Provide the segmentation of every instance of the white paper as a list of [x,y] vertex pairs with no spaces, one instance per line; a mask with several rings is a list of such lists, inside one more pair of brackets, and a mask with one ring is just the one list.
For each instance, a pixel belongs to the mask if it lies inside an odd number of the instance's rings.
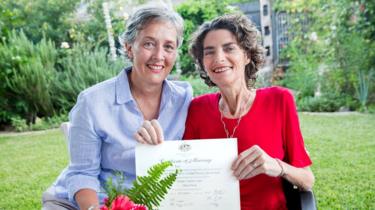
[[240,210],[240,200],[239,181],[235,178],[231,169],[231,165],[237,156],[237,139],[211,139],[209,140],[175,141],[166,141],[159,145],[152,145],[138,144],[135,151],[136,157],[136,170],[137,176],[143,176],[147,174],[147,170],[152,166],[157,163],[168,160],[172,162],[174,166],[169,168],[167,172],[173,171],[178,167],[181,171],[172,187],[160,205],[160,210],[223,210]]

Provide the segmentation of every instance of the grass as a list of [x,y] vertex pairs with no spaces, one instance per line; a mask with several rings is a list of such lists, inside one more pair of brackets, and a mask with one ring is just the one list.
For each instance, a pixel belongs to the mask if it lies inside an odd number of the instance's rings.
[[[355,114],[346,115],[328,114],[308,114],[300,113],[301,125],[305,139],[305,144],[314,162],[313,169],[316,179],[314,190],[317,200],[319,209],[375,209],[375,162],[375,115]],[[0,210],[16,209],[18,210],[41,209],[41,194],[55,179],[68,162],[65,142],[61,133],[57,129],[48,131],[17,136],[0,136]]]
[[334,116],[328,115],[307,115],[305,114],[301,116],[301,126],[305,139],[305,143],[310,153],[313,160],[313,169],[316,179],[316,183],[314,189],[318,203],[318,207],[322,209],[375,209],[375,129],[375,115],[366,115],[362,114],[350,115],[338,115]]
[[0,210],[9,210],[7,209],[22,210],[41,209],[41,194],[55,179],[68,162],[66,146],[62,134],[57,130],[51,130],[44,132],[35,132],[31,134],[18,136],[0,137]]

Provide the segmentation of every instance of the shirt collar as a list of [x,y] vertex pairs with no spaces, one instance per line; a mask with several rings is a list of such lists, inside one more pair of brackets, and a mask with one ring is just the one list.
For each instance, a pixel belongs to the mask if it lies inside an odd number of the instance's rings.
[[[128,72],[130,72],[132,68],[128,67],[121,71],[119,75],[117,76],[115,88],[116,96],[116,103],[118,104],[122,104],[127,103],[131,101],[135,101],[131,93],[129,83],[128,76]],[[171,82],[167,80],[163,80],[163,89],[161,103],[161,107],[166,103],[171,100],[172,95],[173,91],[172,90],[173,88]]]

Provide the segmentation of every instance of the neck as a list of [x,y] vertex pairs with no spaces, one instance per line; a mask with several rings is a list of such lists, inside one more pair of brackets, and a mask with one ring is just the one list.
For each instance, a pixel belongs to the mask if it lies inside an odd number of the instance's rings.
[[162,83],[160,84],[155,85],[147,84],[141,79],[136,78],[131,72],[128,78],[129,78],[129,82],[132,95],[134,96],[151,98],[160,97],[160,95],[162,91]]
[[155,119],[158,117],[161,99],[162,89],[162,84],[158,85],[152,85],[144,83],[143,81],[137,80],[130,73],[129,79],[130,89],[131,93],[137,104],[140,112],[143,114],[143,118],[146,120],[150,120]]
[[241,86],[237,88],[232,87],[227,89],[221,88],[220,91],[222,96],[219,102],[219,108],[223,115],[229,118],[238,118],[244,115],[248,111],[251,106],[256,94],[255,89],[248,89],[247,86]]

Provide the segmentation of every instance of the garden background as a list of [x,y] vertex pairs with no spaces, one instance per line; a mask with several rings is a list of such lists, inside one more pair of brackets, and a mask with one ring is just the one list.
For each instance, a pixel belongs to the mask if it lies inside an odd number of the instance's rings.
[[[36,133],[12,133],[16,131],[44,130],[58,127],[61,122],[67,121],[67,114],[74,104],[78,93],[87,87],[114,76],[125,66],[130,64],[120,55],[118,37],[125,27],[129,9],[146,1],[111,0],[108,5],[109,16],[103,14],[103,0],[88,1],[74,0],[61,1],[57,0],[1,0],[0,7],[0,127],[7,134],[0,134],[0,209],[40,209],[40,198],[43,191],[56,177],[68,162],[66,147],[61,133],[55,130]],[[281,58],[283,65],[276,64],[274,73],[267,82],[258,83],[259,87],[267,85],[280,85],[293,89],[299,111],[309,111],[301,114],[301,125],[307,146],[314,161],[313,170],[316,176],[316,184],[314,188],[319,209],[375,209],[375,163],[375,128],[375,84],[375,2],[370,0],[275,0],[272,9],[277,12],[285,12],[291,16],[290,42],[283,48]],[[187,0],[174,6],[185,20],[184,43],[179,52],[179,61],[172,73],[174,78],[189,81],[193,86],[195,95],[216,91],[205,86],[195,71],[193,63],[187,53],[189,36],[200,24],[221,14],[237,11],[236,3],[246,1],[215,0],[199,1]],[[108,38],[108,28],[112,35],[114,41]],[[107,23],[110,16],[111,29]],[[337,112],[331,115],[325,112]],[[315,114],[309,112],[324,112]]]

